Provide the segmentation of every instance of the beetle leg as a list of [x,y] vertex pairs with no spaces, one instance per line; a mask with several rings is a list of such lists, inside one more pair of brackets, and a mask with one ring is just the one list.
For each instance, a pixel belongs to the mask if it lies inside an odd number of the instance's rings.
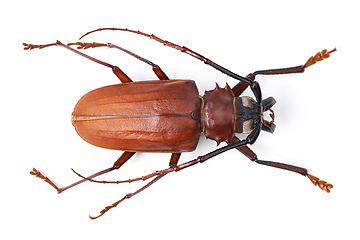
[[74,170],[72,169],[73,172],[84,180],[88,180],[88,181],[96,183],[109,184],[110,184],[131,183],[137,181],[144,181],[151,178],[158,176],[162,174],[167,173],[174,171],[177,166],[178,161],[180,157],[181,153],[172,153],[169,165],[170,167],[171,168],[159,171],[140,177],[126,180],[114,181],[95,180],[90,177],[85,177],[78,173]]
[[321,180],[318,178],[313,176],[308,173],[307,169],[291,165],[275,162],[265,161],[259,160],[255,160],[255,162],[263,165],[270,166],[278,168],[295,172],[300,174],[309,178],[312,183],[316,186],[319,186],[320,189],[325,191],[328,193],[329,193],[331,188],[333,188],[333,185],[325,181]]
[[[331,53],[335,52],[336,48],[332,49],[334,50],[328,51],[325,49],[310,57],[307,62],[303,65],[293,67],[276,69],[261,70],[248,74],[246,78],[247,78],[253,81],[255,80],[256,75],[268,75],[283,74],[296,73],[300,73],[304,72],[305,68],[306,68],[324,59],[329,57]],[[232,88],[233,91],[236,97],[241,95],[243,92],[248,86],[249,85],[242,82],[240,82]]]
[[111,43],[106,43],[108,44],[102,43],[97,43],[95,42],[91,43],[81,42],[77,42],[75,43],[70,43],[66,45],[70,46],[72,45],[76,45],[78,46],[77,49],[84,49],[100,47],[104,47],[115,48],[124,52],[138,59],[139,60],[152,66],[152,69],[157,76],[160,80],[169,80],[169,78],[167,76],[158,65],[134,53],[130,51],[119,46],[115,45]]
[[100,217],[105,214],[105,213],[111,209],[116,207],[118,204],[127,199],[129,199],[135,195],[141,192],[153,184],[161,178],[167,174],[167,173],[160,175],[155,178],[147,184],[141,188],[136,191],[132,193],[127,194],[121,199],[111,205],[108,206],[103,209],[98,216],[95,217],[89,216],[92,220],[96,219]]
[[96,173],[92,175],[87,178],[84,178],[72,184],[62,188],[60,188],[49,179],[42,174],[34,168],[30,173],[30,174],[40,178],[52,186],[60,193],[81,183],[93,178],[120,168],[123,164],[135,154],[135,152],[124,152],[118,160],[114,163],[112,167],[109,168]]
[[34,170],[30,171],[30,174],[35,176],[41,179],[42,179],[53,187],[58,191],[59,191],[59,190],[58,186],[54,183],[48,178],[41,173],[41,172],[34,168],[32,169]]
[[[121,82],[125,83],[126,82],[132,82],[132,80],[118,67],[102,61],[85,54],[74,49],[64,44],[59,41],[58,41],[55,43],[43,45],[36,45],[23,43],[24,47],[24,50],[31,50],[37,48],[41,49],[46,47],[53,46],[60,46],[65,48],[77,54],[90,60],[100,64],[107,67],[111,68],[114,74],[119,78]],[[101,45],[97,46],[98,47]]]
[[169,165],[172,169],[173,168],[177,166],[181,153],[173,153],[170,160]]
[[160,80],[169,80],[169,78],[167,76],[158,65],[144,58],[129,51],[123,48],[113,44],[109,43],[106,45],[110,48],[115,48],[120,50],[131,55],[132,56],[152,66],[152,68],[154,72]]
[[[270,166],[278,168],[295,172],[308,177],[315,186],[318,186],[323,190],[329,193],[331,188],[333,187],[333,185],[321,180],[318,180],[320,179],[309,174],[308,173],[307,169],[291,165],[281,163],[266,161],[258,160],[257,155],[247,146],[241,146],[236,149],[242,153],[251,160],[259,164]],[[232,143],[236,143],[240,141],[237,137],[233,137]]]
[[229,70],[217,64],[209,59],[194,51],[184,46],[181,46],[162,39],[152,34],[148,34],[140,31],[136,31],[124,28],[101,28],[89,32],[83,35],[80,39],[89,34],[94,32],[106,30],[120,31],[124,31],[138,34],[147,37],[156,41],[164,45],[175,49],[185,53],[199,60],[204,62],[206,64],[211,66],[217,70],[231,77],[236,79],[249,85],[252,83],[248,79],[241,76],[232,72]]
[[[144,190],[156,182],[161,178],[167,174],[169,172],[164,172],[164,173],[157,175],[154,179],[144,186],[136,191],[132,193],[127,194],[121,199],[111,205],[106,207],[102,210],[98,216],[94,217],[89,217],[93,220],[100,217],[101,216],[111,209],[114,208],[120,203],[126,199],[130,199],[130,198]],[[171,169],[175,169],[173,168],[176,167],[181,154],[182,153],[172,153],[169,165]]]
[[310,66],[316,63],[317,62],[324,60],[326,58],[330,57],[330,54],[336,51],[336,48],[332,49],[334,50],[328,51],[325,49],[320,52],[319,52],[313,56],[310,57],[307,62],[303,65],[304,67],[305,68]]
[[[151,178],[155,177],[172,172],[176,172],[200,163],[202,163],[209,159],[218,155],[226,151],[243,146],[247,144],[249,144],[249,140],[242,140],[238,142],[221,148],[219,148],[209,153],[202,156],[200,156],[195,159],[178,165],[172,166],[170,166],[170,168],[160,170],[146,175],[141,177],[126,180],[116,181],[102,181],[94,180],[90,178],[86,178],[75,172],[77,175],[89,181],[99,183],[111,183],[115,184],[124,183],[129,183],[137,181],[144,181]],[[173,153],[172,158],[173,159],[177,159],[180,155],[180,153]],[[170,164],[172,164],[172,161],[170,161]]]
[[[252,161],[255,161],[257,158],[257,156],[248,146],[244,145],[245,146],[241,146],[237,148],[235,148],[239,151]],[[234,137],[232,140],[232,143],[236,143],[240,141],[240,139],[235,136]]]

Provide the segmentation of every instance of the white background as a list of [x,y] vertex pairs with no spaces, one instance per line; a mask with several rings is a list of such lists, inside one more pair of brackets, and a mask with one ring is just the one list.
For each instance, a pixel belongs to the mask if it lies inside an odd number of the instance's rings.
[[[186,1],[66,1],[33,1],[5,1],[1,10],[1,149],[1,219],[2,239],[249,239],[359,239],[359,142],[358,112],[359,76],[359,17],[357,1]],[[258,76],[265,97],[272,96],[278,101],[275,107],[277,129],[274,134],[263,133],[252,147],[260,159],[283,162],[308,168],[315,175],[335,185],[332,192],[328,194],[313,186],[308,179],[298,174],[255,164],[235,150],[230,151],[199,165],[177,173],[170,174],[147,190],[120,205],[95,221],[89,220],[88,215],[96,215],[101,209],[145,184],[104,185],[93,183],[85,183],[59,195],[47,184],[28,174],[34,166],[62,187],[79,179],[71,172],[70,167],[85,175],[110,167],[119,156],[120,152],[97,148],[86,143],[77,135],[70,122],[70,115],[78,99],[89,90],[119,82],[109,69],[89,61],[59,47],[28,51],[22,51],[22,42],[44,44],[60,40],[65,43],[75,41],[84,33],[100,27],[120,27],[143,31],[197,51],[217,63],[243,76],[256,70],[301,65],[319,50],[337,48],[330,58],[307,69],[305,73],[282,76]],[[96,33],[85,38],[84,41],[112,42],[130,50],[160,65],[170,78],[196,80],[201,94],[214,88],[216,82],[223,87],[226,82],[233,87],[237,82],[192,57],[135,34],[109,31]],[[170,154],[138,154],[119,170],[98,179],[119,180],[140,176],[168,166]],[[103,48],[85,51],[90,55],[119,66],[135,81],[156,79],[150,67],[116,50]],[[216,149],[216,143],[202,138],[196,151],[182,155],[181,163]]]

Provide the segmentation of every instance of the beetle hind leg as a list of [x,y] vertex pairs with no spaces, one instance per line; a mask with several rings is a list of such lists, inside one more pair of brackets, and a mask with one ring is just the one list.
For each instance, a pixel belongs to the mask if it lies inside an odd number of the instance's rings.
[[59,190],[60,188],[53,182],[48,178],[41,173],[41,172],[34,168],[32,169],[34,170],[30,171],[30,174],[35,176],[41,179],[42,179],[53,187],[59,192]]
[[124,197],[110,205],[106,207],[101,211],[99,215],[95,217],[89,216],[92,220],[96,219],[100,217],[106,213],[108,211],[113,208],[117,207],[117,205],[127,199],[129,199],[135,195],[139,193],[149,187],[157,181],[167,174],[167,173],[160,175],[155,178],[144,186],[136,191],[135,192],[126,194]]
[[[135,192],[126,194],[124,197],[103,209],[98,216],[94,217],[90,216],[91,219],[93,220],[98,218],[105,214],[105,213],[111,209],[116,207],[122,202],[127,199],[131,199],[130,198],[146,189],[166,175],[166,174],[170,172],[170,171],[159,174],[154,174],[150,177],[146,178],[137,178],[137,180],[145,180],[152,177],[156,177],[144,186],[136,191]],[[169,165],[172,170],[176,168],[177,164],[181,154],[179,153],[172,153]],[[125,182],[133,182],[131,181],[120,181],[116,183]],[[104,182],[104,183],[108,183],[107,182]],[[108,182],[109,183],[111,183],[112,182]]]
[[93,178],[104,174],[120,168],[121,166],[135,154],[135,152],[124,152],[118,160],[114,163],[112,167],[109,168],[96,173],[92,175],[87,178],[84,178],[74,183],[62,188],[60,188],[53,182],[39,171],[34,168],[32,169],[34,170],[29,173],[41,179],[42,179],[53,187],[60,193],[66,190],[86,181]]

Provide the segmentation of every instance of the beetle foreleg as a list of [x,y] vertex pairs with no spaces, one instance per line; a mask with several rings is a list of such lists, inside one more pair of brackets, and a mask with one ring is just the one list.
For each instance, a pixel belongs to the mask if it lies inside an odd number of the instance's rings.
[[[281,163],[266,161],[259,160],[257,159],[257,155],[247,146],[243,146],[236,148],[236,149],[242,153],[251,160],[254,161],[259,164],[270,166],[278,168],[295,172],[308,177],[312,183],[316,186],[318,186],[323,190],[329,193],[331,188],[333,187],[333,185],[321,180],[320,179],[309,174],[308,173],[307,169],[291,165]],[[237,137],[233,137],[232,143],[236,143],[240,141]]]
[[[332,49],[334,50],[328,51],[325,49],[310,57],[307,62],[303,65],[293,67],[274,69],[262,70],[256,71],[247,75],[246,78],[251,80],[254,81],[256,77],[256,75],[270,75],[283,74],[296,73],[300,73],[304,72],[306,68],[324,59],[329,57],[331,53],[335,52],[336,48]],[[241,95],[244,91],[249,85],[243,82],[240,82],[232,88],[233,91],[236,97]]]
[[316,63],[317,62],[322,61],[324,59],[329,57],[331,53],[336,51],[336,48],[332,49],[334,50],[328,51],[325,49],[320,52],[319,52],[315,55],[309,58],[307,62],[303,65],[304,67],[305,68],[310,66]]
[[315,186],[319,186],[319,188],[329,193],[331,188],[333,188],[333,185],[321,180],[320,179],[309,174],[308,173],[307,169],[300,167],[295,166],[281,163],[275,162],[265,161],[259,160],[255,160],[255,162],[260,164],[274,167],[278,168],[295,172],[300,174],[304,176],[307,176],[310,180]]
[[307,176],[310,180],[315,186],[319,186],[319,188],[327,192],[328,193],[329,193],[331,188],[333,188],[333,185],[329,183],[328,183],[325,181],[321,180],[318,178],[309,174],[307,174]]
[[258,75],[268,75],[285,74],[296,73],[300,73],[304,72],[305,68],[306,68],[324,59],[329,57],[331,53],[336,51],[336,48],[332,49],[334,50],[328,51],[325,49],[320,52],[319,52],[314,56],[310,57],[307,62],[303,65],[292,67],[275,69],[263,70],[253,72],[248,75],[247,78],[254,80],[257,74]]
[[[257,160],[257,156],[249,147],[245,145],[246,146],[241,146],[237,148],[236,149],[243,154],[252,161],[253,161]],[[233,140],[232,138],[232,143],[236,143],[241,141],[240,140],[238,137],[234,136]]]

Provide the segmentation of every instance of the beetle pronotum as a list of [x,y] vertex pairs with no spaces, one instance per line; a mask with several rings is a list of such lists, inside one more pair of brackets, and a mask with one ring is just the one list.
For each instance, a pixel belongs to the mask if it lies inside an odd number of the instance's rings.
[[[74,171],[82,179],[68,186],[60,188],[34,168],[30,173],[44,180],[60,193],[65,190],[86,181],[105,183],[121,183],[152,179],[148,184],[133,193],[125,195],[122,199],[103,209],[98,216],[90,218],[98,218],[124,200],[130,198],[148,187],[170,172],[175,172],[205,161],[228,150],[235,148],[251,160],[257,163],[295,172],[308,177],[313,184],[318,186],[327,193],[334,186],[309,174],[305,168],[281,163],[259,160],[254,152],[247,146],[254,143],[262,130],[273,133],[275,129],[274,118],[274,113],[271,108],[275,103],[275,99],[270,97],[263,100],[259,84],[255,79],[257,75],[266,75],[296,73],[301,73],[308,67],[330,56],[336,49],[330,51],[324,50],[312,57],[303,65],[293,67],[256,71],[243,77],[236,74],[188,48],[163,40],[153,35],[127,29],[115,28],[101,28],[87,33],[80,38],[98,31],[109,30],[130,32],[150,38],[166,46],[174,48],[200,60],[227,75],[240,82],[233,87],[220,88],[217,84],[215,90],[207,91],[200,97],[194,81],[190,80],[170,80],[158,65],[127,50],[111,43],[94,43],[77,42],[65,44],[59,42],[43,45],[23,44],[25,50],[40,49],[52,46],[60,46],[95,62],[110,68],[122,83],[93,90],[82,97],[77,104],[72,115],[72,123],[80,136],[86,141],[96,146],[125,151],[111,168],[96,173],[88,177],[84,177]],[[119,168],[137,152],[167,152],[172,153],[168,168],[137,178],[121,181],[99,181],[92,179]],[[70,47],[75,46],[79,49],[84,49],[100,47],[106,47],[118,49],[150,65],[160,81],[150,81],[134,82],[118,67],[94,58]],[[216,149],[209,153],[182,164],[177,164],[181,153],[195,151],[201,133],[218,143],[225,141],[229,145]],[[256,99],[246,96],[240,96],[249,85]],[[270,111],[271,120],[265,120],[262,114],[266,111]],[[234,133],[244,133],[248,136],[241,141]]]

